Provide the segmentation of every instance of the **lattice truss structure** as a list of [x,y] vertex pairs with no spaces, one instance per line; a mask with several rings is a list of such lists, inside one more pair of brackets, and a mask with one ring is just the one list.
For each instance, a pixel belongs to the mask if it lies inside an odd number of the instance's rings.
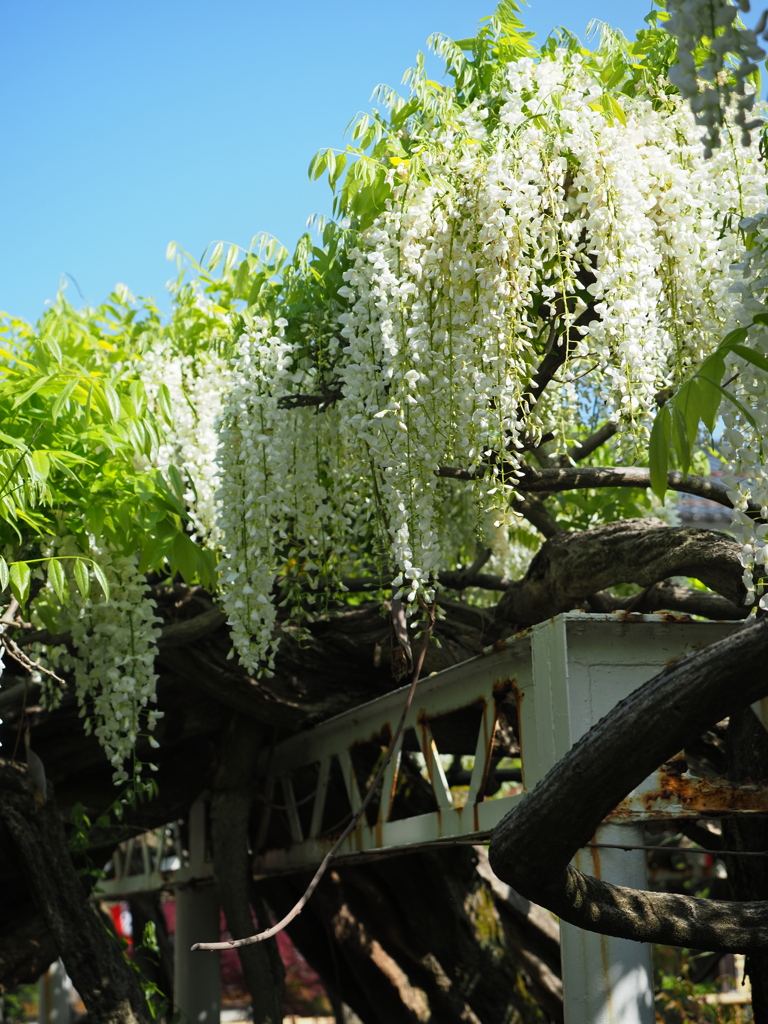
[[[737,627],[730,623],[694,622],[685,617],[666,615],[589,615],[571,612],[525,631],[468,661],[421,680],[402,733],[377,793],[338,855],[344,859],[384,855],[424,845],[486,841],[495,825],[600,717],[675,658],[721,638]],[[318,865],[360,805],[398,723],[408,688],[402,688],[293,737],[264,752],[260,761],[261,793],[253,868],[256,876],[307,869]],[[605,822],[614,824],[768,811],[768,791],[704,777],[673,764],[661,767],[614,809]],[[168,827],[162,841],[153,833],[115,855],[112,877],[100,886],[107,895],[179,885],[211,875],[204,803],[198,802],[191,813],[187,838]],[[754,711],[765,721],[768,717],[758,704]]]

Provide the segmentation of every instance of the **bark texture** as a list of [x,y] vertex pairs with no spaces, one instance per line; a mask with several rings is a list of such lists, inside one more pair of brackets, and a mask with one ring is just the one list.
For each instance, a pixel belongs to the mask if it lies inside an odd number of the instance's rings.
[[117,943],[109,936],[90,903],[72,862],[52,795],[40,807],[35,805],[35,789],[24,767],[3,761],[0,766],[3,793],[0,814],[16,848],[25,878],[54,944],[61,953],[65,966],[88,1010],[90,1020],[96,1024],[149,1024],[150,1018],[142,990],[136,975],[127,964]]
[[[238,939],[255,931],[250,899],[250,882],[249,821],[254,792],[254,776],[264,728],[246,718],[234,716],[225,734],[212,799],[212,830],[214,869],[217,891],[231,937]],[[282,1006],[284,973],[275,939],[237,949],[246,982],[252,998],[252,1017],[254,1024],[278,1024],[282,1019]]]
[[[749,783],[768,784],[768,733],[748,707],[731,714],[728,729],[728,741],[726,749],[728,777],[735,783]],[[756,857],[731,857],[726,860],[729,881],[734,900],[757,901],[768,895],[768,858]],[[768,850],[768,818],[751,815],[731,818],[723,820],[723,844],[725,849],[760,851]],[[768,1020],[768,949],[752,950],[748,957],[746,968],[749,974],[752,991],[752,1010],[755,1024],[766,1024]]]
[[[411,854],[362,866],[340,866],[329,871],[302,915],[288,928],[293,939],[339,999],[351,1007],[366,1024],[538,1024],[558,1017],[556,992],[551,995],[555,1011],[552,1017],[536,1001],[531,975],[521,967],[514,946],[508,943],[491,888],[475,871],[476,856],[471,849],[454,848],[437,852]],[[291,908],[307,880],[303,875],[268,880],[259,884],[277,915]],[[526,929],[525,918],[519,915],[520,927]],[[528,921],[528,933],[538,930]]]
[[502,629],[511,623],[527,626],[573,608],[596,592],[621,583],[635,583],[645,588],[673,576],[689,576],[697,579],[734,605],[743,605],[745,596],[738,544],[720,532],[690,528],[670,528],[653,519],[627,519],[585,532],[565,532],[550,539],[533,559],[524,578],[510,585],[496,607],[496,623]]
[[489,855],[494,872],[517,891],[581,928],[636,940],[724,951],[768,949],[768,901],[736,903],[638,891],[606,883],[578,871],[568,864],[577,850],[589,842],[601,820],[649,773],[683,747],[687,738],[768,693],[765,665],[768,654],[768,618],[763,618],[726,638],[676,662],[614,708],[549,772],[528,797],[503,819],[492,834]]

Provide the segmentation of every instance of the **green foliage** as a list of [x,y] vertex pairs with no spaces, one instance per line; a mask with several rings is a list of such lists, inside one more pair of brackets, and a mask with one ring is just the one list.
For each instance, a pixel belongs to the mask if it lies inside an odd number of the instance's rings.
[[[108,582],[92,550],[103,545],[118,553],[142,552],[142,569],[179,573],[189,582],[199,579],[213,586],[216,560],[199,549],[187,536],[188,517],[178,470],[170,466],[168,479],[158,470],[137,470],[134,463],[156,451],[173,416],[166,387],[161,387],[156,402],[149,401],[140,373],[142,355],[167,332],[154,305],[134,302],[125,290],[118,290],[99,308],[77,311],[61,296],[35,327],[3,314],[0,320],[0,353],[4,358],[0,380],[0,567],[0,582],[24,606],[44,575],[61,602],[66,604],[73,584],[84,598],[90,593],[92,574],[100,585],[103,599],[109,600]],[[187,345],[195,344],[195,331],[185,331],[190,295],[179,289],[172,332]],[[53,537],[72,536],[81,555],[39,557]]]
[[308,168],[312,181],[326,176],[334,195],[334,217],[347,219],[359,231],[369,226],[390,200],[392,175],[405,179],[429,179],[429,169],[424,154],[440,155],[434,144],[434,128],[452,123],[461,137],[463,129],[457,116],[474,104],[482,108],[492,128],[501,106],[506,63],[524,58],[538,58],[561,48],[580,55],[585,65],[598,71],[606,92],[592,107],[603,111],[608,121],[623,121],[624,113],[614,94],[645,94],[660,104],[658,84],[676,58],[675,42],[663,28],[666,12],[652,12],[646,19],[648,27],[638,32],[636,40],[630,43],[622,34],[603,23],[593,22],[589,31],[600,35],[595,50],[586,49],[572,33],[558,27],[539,51],[531,42],[534,33],[526,31],[515,0],[501,0],[493,15],[481,20],[475,36],[454,41],[439,33],[432,35],[427,44],[445,63],[445,75],[453,82],[449,87],[427,77],[423,54],[418,53],[415,66],[402,77],[410,93],[404,98],[388,86],[380,86],[375,95],[384,106],[356,116],[348,125],[350,141],[345,150],[323,149],[314,156]]
[[736,407],[747,423],[756,428],[756,420],[746,405],[729,390],[729,385],[738,378],[738,372],[723,382],[727,357],[733,353],[763,371],[768,371],[768,359],[760,352],[744,344],[748,337],[750,327],[768,324],[768,314],[757,314],[749,326],[735,329],[728,333],[714,352],[706,358],[690,378],[672,394],[665,394],[659,397],[661,407],[653,422],[649,448],[649,461],[652,490],[663,501],[667,487],[667,476],[672,460],[676,461],[683,473],[688,473],[701,425],[710,433],[714,432],[719,409],[724,400]]
[[656,1019],[661,1024],[738,1024],[746,1024],[753,1019],[751,1006],[718,1003],[710,1000],[721,991],[716,980],[694,980],[697,976],[697,960],[711,959],[711,954],[698,952],[693,950],[654,946],[654,966],[656,997],[655,1001]]

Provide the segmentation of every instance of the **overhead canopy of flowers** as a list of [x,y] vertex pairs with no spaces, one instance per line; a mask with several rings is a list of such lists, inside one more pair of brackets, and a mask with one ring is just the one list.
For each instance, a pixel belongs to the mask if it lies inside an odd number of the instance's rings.
[[[451,88],[432,83],[419,61],[405,100],[383,90],[384,107],[356,121],[347,150],[319,153],[310,172],[328,175],[337,197],[338,222],[321,226],[321,240],[302,239],[293,257],[269,242],[246,254],[218,246],[190,285],[180,275],[170,324],[122,291],[104,307],[77,314],[62,301],[33,328],[8,320],[9,358],[1,399],[9,409],[4,501],[4,585],[51,631],[70,629],[75,651],[41,650],[38,671],[52,671],[59,655],[75,673],[82,706],[122,779],[136,732],[152,727],[154,617],[142,574],[179,574],[216,592],[229,618],[236,655],[249,670],[268,673],[273,668],[278,621],[294,630],[362,578],[394,594],[413,610],[431,598],[438,572],[471,562],[477,542],[491,546],[500,572],[518,572],[537,538],[514,512],[515,489],[526,460],[557,466],[597,427],[611,420],[618,428],[608,458],[647,461],[662,496],[670,457],[690,468],[701,423],[714,428],[722,400],[727,429],[723,437],[749,589],[762,554],[761,530],[744,511],[752,496],[768,507],[765,396],[766,174],[758,145],[741,146],[742,104],[725,116],[722,145],[706,158],[695,119],[666,76],[675,48],[667,33],[653,23],[632,45],[607,29],[594,53],[563,32],[535,52],[509,2],[469,41],[433,40],[455,82]],[[90,592],[90,577],[114,587],[135,609]],[[641,494],[635,507],[647,512],[655,499]]]

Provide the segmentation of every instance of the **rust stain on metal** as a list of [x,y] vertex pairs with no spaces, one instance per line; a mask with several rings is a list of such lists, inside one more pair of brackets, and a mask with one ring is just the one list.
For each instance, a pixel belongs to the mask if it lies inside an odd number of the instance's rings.
[[657,613],[663,621],[667,623],[690,623],[694,621],[690,615],[681,613],[679,614],[666,611],[661,611]]
[[378,732],[373,738],[379,741],[383,745],[387,747],[390,745],[393,733],[391,726],[389,722],[385,722],[381,727]]
[[[687,776],[683,767],[684,761],[676,759],[657,772],[658,787],[639,796],[639,804],[650,813],[664,811],[671,805],[677,805],[688,810],[712,813],[726,813],[740,811],[768,813],[768,788],[748,784],[735,786],[723,779],[711,780]],[[619,817],[631,811],[636,799],[629,796],[620,804],[612,814]]]
[[524,745],[521,710],[521,705],[525,696],[524,692],[520,690],[516,680],[511,680],[512,692],[515,699],[517,718],[517,736],[519,745],[521,761],[521,775],[522,789],[524,792],[526,788],[525,777],[525,768]]
[[593,871],[594,878],[601,878],[601,873],[600,850],[594,845],[589,847],[592,861]]
[[485,700],[480,728],[483,730],[483,769],[480,784],[474,801],[475,807],[484,800],[490,768],[495,735],[499,724],[498,714],[494,713],[493,721],[488,731],[488,707]]
[[623,610],[617,613],[617,619],[622,622],[634,622],[643,621],[644,617],[642,613],[633,612],[629,610]]
[[495,680],[492,685],[493,698],[496,703],[500,703],[511,693],[519,694],[515,678],[504,678]]

